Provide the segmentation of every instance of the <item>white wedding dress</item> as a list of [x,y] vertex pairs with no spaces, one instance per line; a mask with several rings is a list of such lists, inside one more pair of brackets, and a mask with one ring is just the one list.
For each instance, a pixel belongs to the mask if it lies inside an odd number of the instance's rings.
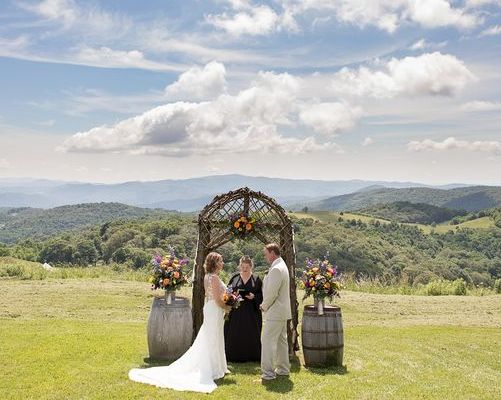
[[164,366],[141,369],[130,369],[129,378],[134,381],[176,390],[209,393],[218,388],[214,381],[223,377],[228,373],[224,342],[224,311],[215,301],[213,295],[213,285],[221,285],[222,289],[227,289],[217,275],[207,274],[204,281],[206,290],[205,304],[203,310],[203,323],[193,344],[183,356],[168,366]]

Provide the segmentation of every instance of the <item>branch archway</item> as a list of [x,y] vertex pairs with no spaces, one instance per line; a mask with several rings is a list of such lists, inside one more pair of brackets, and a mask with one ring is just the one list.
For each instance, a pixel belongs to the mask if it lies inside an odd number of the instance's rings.
[[259,228],[251,234],[264,244],[273,242],[279,244],[283,258],[289,268],[290,282],[290,291],[292,314],[292,324],[288,324],[288,335],[290,354],[299,349],[297,328],[298,324],[298,304],[296,292],[295,271],[296,263],[294,243],[294,232],[292,223],[285,211],[275,200],[260,192],[256,192],[245,187],[215,197],[200,213],[198,219],[198,238],[197,251],[195,259],[195,270],[193,288],[193,339],[195,338],[203,322],[204,290],[203,282],[205,273],[203,267],[205,256],[236,237],[229,227],[230,218],[234,215],[243,214],[255,218],[259,223]]

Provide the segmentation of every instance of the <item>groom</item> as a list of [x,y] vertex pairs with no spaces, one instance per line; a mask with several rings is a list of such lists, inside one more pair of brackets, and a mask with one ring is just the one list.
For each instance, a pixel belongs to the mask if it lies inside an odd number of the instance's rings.
[[[265,381],[275,379],[277,375],[288,376],[290,372],[290,367],[287,334],[287,322],[291,317],[290,289],[289,272],[288,268],[280,254],[280,249],[278,245],[273,243],[265,246],[264,251],[264,256],[266,260],[271,266],[263,282],[263,301],[261,305],[261,309],[264,313],[264,325],[261,340],[262,344],[261,361],[262,376],[260,377]],[[276,359],[276,365],[273,364]]]

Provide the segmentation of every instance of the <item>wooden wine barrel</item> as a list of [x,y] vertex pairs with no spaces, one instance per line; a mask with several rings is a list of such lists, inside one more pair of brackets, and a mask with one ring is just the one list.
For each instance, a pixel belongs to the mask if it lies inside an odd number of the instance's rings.
[[175,360],[185,353],[191,345],[192,334],[193,332],[191,307],[188,299],[183,297],[176,297],[172,300],[171,304],[167,304],[165,297],[154,299],[149,316],[147,328],[147,332],[149,355],[151,359],[166,360]]
[[319,316],[316,306],[308,305],[304,307],[302,323],[302,341],[303,353],[306,366],[318,366],[322,367],[333,366],[342,366],[344,345],[342,316],[340,307],[324,306],[324,314]]

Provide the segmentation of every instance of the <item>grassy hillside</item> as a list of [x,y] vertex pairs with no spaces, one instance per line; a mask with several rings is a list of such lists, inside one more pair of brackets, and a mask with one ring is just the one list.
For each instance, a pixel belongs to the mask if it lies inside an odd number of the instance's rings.
[[77,230],[81,228],[116,220],[125,220],[146,217],[150,218],[172,214],[172,212],[134,207],[118,203],[88,203],[63,206],[50,209],[25,208],[0,208],[0,243],[12,243],[24,239],[43,239],[69,231]]
[[[0,281],[0,389],[3,399],[104,399],[223,399],[228,400],[248,398],[273,399],[398,399],[495,399],[501,396],[500,386],[501,372],[498,356],[501,352],[501,296],[469,297],[424,297],[370,294],[346,292],[336,302],[343,310],[344,336],[344,366],[340,368],[304,368],[302,351],[293,359],[290,378],[281,378],[265,386],[260,384],[258,363],[230,364],[231,374],[217,382],[218,388],[210,395],[173,391],[129,381],[127,375],[130,368],[154,366],[147,358],[146,326],[153,294],[145,283],[103,279],[87,280],[70,279],[36,282]],[[182,293],[190,298],[189,289]]]
[[447,190],[439,189],[417,187],[413,188],[393,189],[389,188],[355,192],[355,193],[332,197],[315,203],[310,204],[310,209],[321,210],[332,210],[339,211],[364,209],[382,204],[387,204],[399,201],[427,204],[439,207],[445,207],[451,209],[473,211],[497,207],[501,207],[501,187],[478,186],[470,187],[456,188]]
[[[496,223],[494,218],[490,216],[485,216],[470,220],[466,220],[452,225],[450,220],[437,225],[413,223],[401,223],[402,226],[416,227],[426,234],[435,233],[442,234],[467,228],[472,229],[488,229],[496,227]],[[344,221],[360,221],[367,224],[377,221],[382,224],[390,224],[395,221],[388,219],[375,217],[364,213],[352,212],[318,211],[312,211],[307,213],[301,212],[291,213],[298,218],[310,218],[327,223],[332,223]]]
[[448,221],[457,216],[463,216],[467,214],[467,211],[456,210],[443,207],[439,207],[427,204],[417,203],[411,203],[407,201],[399,201],[391,203],[378,205],[359,210],[358,213],[372,216],[403,223],[412,223],[425,224],[440,223]]

